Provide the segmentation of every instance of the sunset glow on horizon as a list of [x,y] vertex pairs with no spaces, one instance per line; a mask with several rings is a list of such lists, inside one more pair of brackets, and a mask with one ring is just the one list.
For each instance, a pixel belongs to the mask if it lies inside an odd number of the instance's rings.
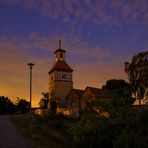
[[133,56],[139,52],[148,50],[148,0],[98,0],[45,0],[41,1],[37,0],[0,0],[0,60],[1,58],[0,67],[0,96],[7,96],[15,102],[18,97],[29,101],[29,68],[27,64],[32,62],[36,65],[33,68],[33,97],[33,107],[38,106],[38,103],[41,97],[41,93],[48,91],[48,73],[55,61],[54,51],[58,48],[58,40],[62,39],[62,47],[66,52],[66,60],[70,67],[74,70],[73,77],[74,88],[80,89],[84,89],[88,86],[97,87],[101,88],[109,79],[122,79],[127,80],[127,76],[124,71],[124,62],[131,60]]

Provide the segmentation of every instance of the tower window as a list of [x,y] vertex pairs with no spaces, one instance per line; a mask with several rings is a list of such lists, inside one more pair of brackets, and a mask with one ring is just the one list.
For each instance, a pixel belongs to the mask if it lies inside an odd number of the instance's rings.
[[67,77],[69,78],[67,79],[71,79],[72,77],[71,73],[68,73]]
[[63,73],[62,76],[63,79],[66,79],[66,73]]

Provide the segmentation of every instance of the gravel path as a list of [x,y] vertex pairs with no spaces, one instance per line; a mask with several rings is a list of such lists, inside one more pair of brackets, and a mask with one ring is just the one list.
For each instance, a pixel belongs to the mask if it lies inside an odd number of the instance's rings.
[[21,134],[22,133],[19,133],[11,122],[8,118],[9,117],[4,116],[0,116],[0,148],[32,148],[34,147],[30,144],[29,143]]

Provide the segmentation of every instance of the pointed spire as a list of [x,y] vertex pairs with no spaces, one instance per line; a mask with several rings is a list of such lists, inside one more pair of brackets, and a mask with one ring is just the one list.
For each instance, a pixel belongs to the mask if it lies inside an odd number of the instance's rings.
[[59,39],[59,49],[61,49],[61,39]]

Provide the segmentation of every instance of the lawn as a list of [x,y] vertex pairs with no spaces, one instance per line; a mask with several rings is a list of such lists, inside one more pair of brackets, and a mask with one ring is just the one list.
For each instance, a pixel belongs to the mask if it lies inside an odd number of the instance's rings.
[[39,117],[33,117],[32,120],[32,129],[30,133],[30,121],[31,117],[29,116],[22,115],[20,116],[14,116],[10,117],[11,120],[19,131],[24,135],[24,137],[28,138],[35,148],[77,148],[78,146],[73,143],[72,140],[71,136],[69,135],[68,130],[71,125],[75,123],[75,120],[66,118],[66,117],[61,116],[57,116]]

